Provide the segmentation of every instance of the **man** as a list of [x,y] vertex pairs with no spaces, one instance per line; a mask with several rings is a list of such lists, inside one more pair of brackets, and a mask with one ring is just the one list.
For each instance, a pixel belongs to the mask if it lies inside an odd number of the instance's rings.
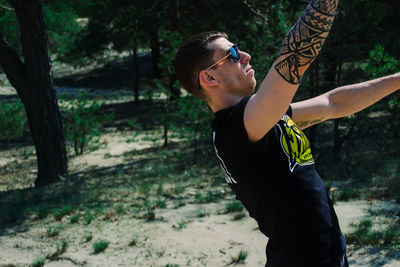
[[338,0],[312,0],[300,18],[286,36],[279,54],[257,92],[253,94],[256,84],[253,70],[250,64],[251,57],[229,41],[226,34],[217,32],[205,32],[192,37],[179,48],[175,60],[176,75],[185,89],[206,102],[215,114],[215,118],[212,123],[215,151],[226,177],[226,181],[249,212],[250,216],[256,219],[260,229],[268,238],[266,267],[297,267],[348,266],[345,251],[345,240],[340,230],[337,218],[328,194],[314,166],[314,160],[307,139],[301,130],[328,119],[346,116],[361,110],[400,88],[400,75],[398,74],[367,82],[338,88],[312,99],[291,104],[292,99],[306,70],[318,54],[327,36],[335,16]]

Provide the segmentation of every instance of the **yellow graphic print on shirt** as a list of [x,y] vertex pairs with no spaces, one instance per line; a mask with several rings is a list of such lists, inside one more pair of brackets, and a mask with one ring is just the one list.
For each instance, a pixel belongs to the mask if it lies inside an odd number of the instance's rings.
[[292,173],[296,165],[309,165],[315,163],[312,155],[309,141],[301,130],[297,128],[296,124],[294,123],[288,115],[284,115],[278,124],[281,132],[281,136],[280,140],[282,148],[289,160],[289,167]]

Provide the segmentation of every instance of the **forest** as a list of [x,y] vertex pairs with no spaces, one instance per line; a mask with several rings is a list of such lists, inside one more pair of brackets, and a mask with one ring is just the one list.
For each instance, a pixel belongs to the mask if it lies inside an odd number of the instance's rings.
[[[200,32],[213,30],[227,33],[230,40],[250,55],[257,82],[261,83],[277,56],[284,37],[303,12],[309,1],[262,0],[96,0],[0,0],[0,266],[264,266],[266,237],[257,231],[257,225],[227,186],[212,145],[211,124],[214,115],[206,104],[190,95],[184,90],[175,76],[174,57],[178,48],[188,37]],[[329,120],[305,130],[316,162],[316,167],[329,192],[348,243],[348,257],[351,266],[400,266],[400,142],[400,94],[395,92],[365,110],[344,118]],[[400,72],[400,2],[393,0],[341,0],[332,29],[320,54],[307,71],[295,96],[294,102],[312,98],[338,87],[378,78]]]

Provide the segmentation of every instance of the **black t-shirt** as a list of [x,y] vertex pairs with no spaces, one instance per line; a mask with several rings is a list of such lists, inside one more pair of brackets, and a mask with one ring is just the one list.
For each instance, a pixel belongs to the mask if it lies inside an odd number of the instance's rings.
[[277,248],[297,248],[303,246],[313,249],[313,255],[318,255],[322,258],[338,257],[344,253],[344,239],[340,232],[336,215],[322,180],[316,171],[314,161],[307,138],[291,119],[291,107],[278,122],[261,140],[256,143],[249,142],[243,119],[245,107],[250,97],[243,98],[237,105],[215,112],[215,118],[212,123],[214,147],[224,173],[227,182],[249,213],[258,223],[260,231],[270,238],[270,249]]

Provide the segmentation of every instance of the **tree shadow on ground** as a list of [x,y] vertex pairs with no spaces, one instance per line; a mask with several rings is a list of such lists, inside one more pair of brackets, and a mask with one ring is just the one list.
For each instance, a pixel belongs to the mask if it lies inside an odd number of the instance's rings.
[[65,209],[65,215],[89,209],[102,209],[113,206],[126,196],[133,203],[138,201],[141,188],[151,188],[165,182],[172,178],[177,180],[190,164],[185,164],[185,168],[180,164],[181,159],[170,156],[181,150],[191,153],[190,149],[179,143],[173,143],[168,148],[158,147],[151,147],[138,152],[141,156],[129,158],[133,155],[123,155],[128,158],[125,163],[109,167],[92,166],[70,174],[67,180],[41,188],[34,188],[16,189],[5,191],[0,191],[0,235],[7,235],[27,230],[36,222],[52,216],[56,218]]
[[383,266],[392,260],[400,260],[400,251],[396,248],[387,246],[367,247],[357,247],[359,246],[351,248],[351,253],[348,253],[350,257],[349,264],[350,265],[358,263],[359,264],[365,264],[365,261],[364,263],[360,263],[353,260],[351,258],[352,255],[358,255],[356,254],[365,255],[368,257],[368,266]]
[[68,204],[73,210],[83,206],[99,205],[101,201],[103,206],[109,204],[107,199],[101,199],[99,196],[102,190],[112,189],[134,184],[135,182],[129,174],[134,172],[138,169],[142,168],[155,159],[143,159],[137,161],[110,167],[95,168],[70,174],[67,181],[53,184],[43,188],[30,188],[9,190],[0,192],[0,235],[16,231],[22,228],[27,229],[25,222],[28,218],[42,219],[54,211]]

